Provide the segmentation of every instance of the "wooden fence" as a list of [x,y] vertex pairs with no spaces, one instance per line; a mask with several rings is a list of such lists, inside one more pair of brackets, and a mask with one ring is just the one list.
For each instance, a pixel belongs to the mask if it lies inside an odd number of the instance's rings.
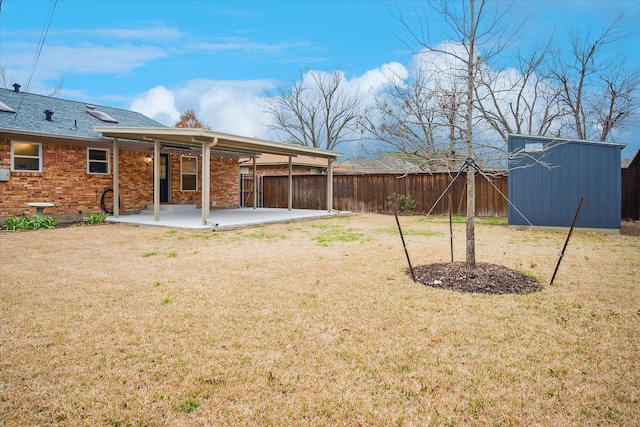
[[[333,208],[337,210],[359,212],[388,212],[387,197],[393,193],[411,196],[416,202],[415,213],[425,214],[433,207],[432,214],[447,215],[451,204],[454,215],[466,215],[466,174],[461,174],[440,201],[434,206],[456,174],[438,173],[440,174],[413,174],[404,176],[383,174],[359,175],[333,175]],[[493,176],[490,181],[476,173],[476,216],[508,216],[508,203],[506,199],[508,191],[508,179],[506,174]],[[326,175],[293,175],[293,208],[322,210],[326,209],[326,199],[327,179]],[[640,152],[635,157],[629,166],[621,170],[621,197],[622,201],[621,218],[640,220]],[[288,176],[265,176],[263,189],[264,207],[286,208],[288,197]]]
[[[342,211],[365,212],[389,212],[386,198],[393,193],[411,196],[416,202],[415,213],[428,213],[433,207],[432,214],[448,215],[450,202],[454,215],[466,215],[466,174],[461,174],[442,198],[438,201],[455,176],[447,173],[437,174],[413,174],[404,176],[383,174],[351,175],[333,175],[333,209]],[[476,216],[507,216],[507,175],[494,176],[488,179],[476,173]],[[293,209],[326,210],[327,175],[297,175],[292,177],[293,183]],[[286,208],[288,204],[288,176],[265,176],[263,183],[264,207],[279,208]]]
[[636,153],[636,154],[628,167],[622,169],[621,189],[622,193],[621,196],[622,200],[621,215],[623,219],[627,219],[640,220],[640,151]]

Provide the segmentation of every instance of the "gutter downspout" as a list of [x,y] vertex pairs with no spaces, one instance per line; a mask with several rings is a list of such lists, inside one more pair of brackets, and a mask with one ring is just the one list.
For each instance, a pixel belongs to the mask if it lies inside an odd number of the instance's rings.
[[291,211],[292,209],[292,195],[293,191],[292,168],[292,156],[289,156],[288,159],[288,210]]
[[202,225],[208,225],[211,201],[210,188],[210,166],[211,148],[217,144],[219,138],[215,137],[211,143],[202,142],[202,147],[202,186]]
[[113,168],[113,214],[115,218],[119,217],[120,210],[119,201],[120,200],[119,195],[119,144],[118,137],[114,137],[113,142],[113,163],[114,161]]
[[257,164],[256,157],[254,154],[253,161],[253,176],[252,174],[253,180],[253,209],[255,210],[257,207],[257,194],[258,190],[257,179]]
[[333,160],[328,158],[327,173],[327,210],[330,214],[333,210],[332,202],[333,200],[333,173],[332,166]]
[[154,167],[154,192],[153,196],[154,200],[154,221],[159,221],[160,205],[160,140],[154,140],[154,161],[153,159]]

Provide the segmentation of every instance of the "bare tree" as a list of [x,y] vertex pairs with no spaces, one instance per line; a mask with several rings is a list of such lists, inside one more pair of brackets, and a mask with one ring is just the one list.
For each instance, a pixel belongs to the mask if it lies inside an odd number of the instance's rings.
[[614,130],[621,130],[629,123],[638,104],[638,100],[637,91],[640,85],[640,73],[637,69],[634,71],[628,71],[627,63],[623,60],[610,63],[608,67],[602,69],[598,73],[603,90],[592,107],[596,124],[600,131],[599,138],[600,141],[607,141]]
[[480,67],[475,88],[478,109],[484,121],[499,134],[505,144],[509,134],[522,134],[544,136],[558,131],[562,126],[562,120],[566,114],[559,104],[561,89],[554,85],[545,69],[546,62],[550,51],[550,43],[543,48],[536,50],[526,57],[519,55],[517,68],[512,68],[499,71],[493,71],[487,66]]
[[406,82],[398,78],[391,79],[381,94],[377,96],[373,107],[365,112],[361,120],[362,127],[373,139],[386,143],[398,156],[425,171],[446,170],[456,169],[461,166],[459,149],[464,146],[464,128],[460,120],[460,109],[459,90],[448,82],[448,88],[426,69],[419,69]]
[[6,66],[2,66],[1,68],[0,66],[0,80],[3,88],[8,89],[15,83],[17,83],[17,76],[13,75],[7,75],[7,71]]
[[444,119],[444,123],[447,130],[447,139],[448,143],[447,158],[454,159],[459,158],[458,150],[458,146],[466,141],[466,128],[460,124],[465,120],[463,113],[460,86],[463,82],[457,82],[449,82],[451,86],[448,88],[442,87],[438,90],[439,104],[439,109]]
[[[7,71],[5,65],[0,68],[0,83],[2,87],[8,89],[12,88],[13,84],[18,83],[19,79],[17,75],[7,75]],[[43,95],[51,97],[55,97],[57,95],[62,93],[62,89],[64,85],[64,79],[60,78],[56,84],[56,86],[46,93],[43,93]]]
[[[467,159],[474,159],[474,107],[476,103],[475,93],[476,78],[481,65],[488,62],[505,49],[511,38],[504,27],[506,14],[510,7],[503,10],[488,8],[486,0],[470,0],[451,2],[443,0],[438,2],[429,2],[431,9],[443,17],[450,31],[444,38],[454,41],[462,50],[451,49],[431,43],[428,28],[427,18],[423,17],[420,28],[414,29],[404,19],[400,19],[410,36],[412,42],[420,46],[422,51],[443,55],[451,59],[449,68],[441,71],[456,78],[463,75],[465,87],[457,96],[460,103],[460,110],[464,117],[465,124],[464,133]],[[467,167],[467,178],[466,264],[469,269],[475,268],[475,172],[473,167]]]
[[564,56],[557,55],[553,69],[553,76],[561,90],[560,100],[570,117],[565,136],[575,137],[582,140],[593,139],[605,141],[610,137],[613,130],[621,128],[632,117],[637,97],[636,93],[640,83],[640,70],[629,68],[626,58],[610,50],[616,43],[632,34],[635,30],[627,30],[621,22],[622,15],[599,35],[593,37],[589,31],[583,33],[575,32],[571,34],[571,49],[568,61]]
[[274,118],[276,124],[268,125],[270,129],[283,132],[291,143],[329,150],[334,150],[340,143],[355,139],[357,120],[360,114],[360,101],[358,92],[349,93],[345,85],[344,76],[337,71],[330,74],[316,71],[310,71],[301,75],[301,79],[295,82],[277,85],[273,93],[266,93],[263,109]]
[[409,157],[414,157],[420,160],[427,158],[435,152],[434,127],[434,110],[431,104],[433,103],[431,90],[417,79],[406,84],[402,82],[390,82],[383,93],[376,98],[375,105],[362,116],[361,121],[363,128],[370,132],[374,138],[387,144],[396,152]]

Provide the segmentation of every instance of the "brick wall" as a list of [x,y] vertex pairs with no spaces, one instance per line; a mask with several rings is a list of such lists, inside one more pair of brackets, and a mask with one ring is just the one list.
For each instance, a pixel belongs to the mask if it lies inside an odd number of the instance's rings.
[[[31,215],[35,214],[35,209],[26,205],[30,202],[51,202],[57,206],[45,209],[46,216],[68,217],[79,218],[91,212],[101,212],[100,200],[105,189],[112,187],[113,181],[113,153],[110,149],[111,160],[110,173],[106,175],[87,174],[87,147],[79,146],[42,143],[42,173],[12,172],[8,182],[0,182],[0,224],[7,216]],[[119,157],[119,188],[122,213],[138,211],[153,203],[153,166],[145,161],[149,152],[120,150]],[[237,207],[239,203],[238,159],[220,158],[213,157],[211,163],[211,200],[216,202],[218,207]],[[201,204],[201,158],[199,161],[198,192],[181,192],[180,187],[180,155],[171,155],[171,201],[176,204],[185,203]],[[0,168],[10,169],[10,141],[3,139],[0,143]]]
[[239,168],[238,159],[222,157],[220,158],[212,158],[211,163],[211,201],[216,203],[216,207],[230,208],[239,206]]
[[[153,203],[153,165],[147,162],[148,153],[140,151],[132,151],[120,150],[118,155],[119,159],[119,166],[118,170],[119,182],[120,212],[123,213],[140,211],[148,205]],[[113,167],[108,180],[108,187],[112,187],[113,183]],[[113,152],[111,155],[113,161]]]
[[198,191],[187,191],[185,192],[181,191],[181,154],[172,154],[168,157],[171,164],[171,170],[170,174],[171,182],[170,186],[171,190],[170,201],[174,204],[194,204],[198,207],[201,207],[201,190],[202,186],[201,179],[201,169],[202,165],[201,158],[198,158],[198,178],[197,176]]
[[[212,156],[210,164],[210,172],[211,182],[210,189],[211,193],[210,198],[212,204],[215,202],[216,207],[227,208],[235,208],[239,206],[239,172],[238,159],[226,157],[218,157]],[[181,191],[181,155],[172,154],[169,157],[171,165],[171,202],[174,204],[194,204],[201,209],[202,193],[202,182],[201,178],[202,172],[202,156],[198,157],[198,191]]]
[[[87,147],[42,143],[42,173],[12,171],[8,182],[0,182],[0,217],[26,214],[33,215],[36,209],[26,206],[30,202],[47,202],[54,203],[55,207],[47,208],[44,213],[49,216],[81,216],[88,213],[102,211],[100,203],[103,192],[113,184],[113,153],[110,148],[110,173],[103,175],[87,173]],[[144,160],[146,156],[143,152],[121,150],[119,155],[120,189],[122,212],[139,210],[152,200],[152,168],[146,165]],[[1,167],[10,169],[10,141],[3,140],[0,146]],[[139,185],[143,183],[150,185]]]

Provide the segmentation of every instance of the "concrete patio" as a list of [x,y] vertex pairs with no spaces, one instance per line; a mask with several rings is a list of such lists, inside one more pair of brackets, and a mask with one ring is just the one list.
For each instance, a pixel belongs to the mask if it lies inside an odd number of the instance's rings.
[[122,223],[143,226],[158,226],[215,231],[264,224],[335,216],[339,214],[346,214],[350,212],[329,212],[325,210],[258,208],[211,209],[209,217],[209,225],[202,225],[202,211],[193,205],[160,205],[159,221],[154,220],[153,205],[137,214],[121,214],[118,218],[110,216],[105,221],[109,223]]

